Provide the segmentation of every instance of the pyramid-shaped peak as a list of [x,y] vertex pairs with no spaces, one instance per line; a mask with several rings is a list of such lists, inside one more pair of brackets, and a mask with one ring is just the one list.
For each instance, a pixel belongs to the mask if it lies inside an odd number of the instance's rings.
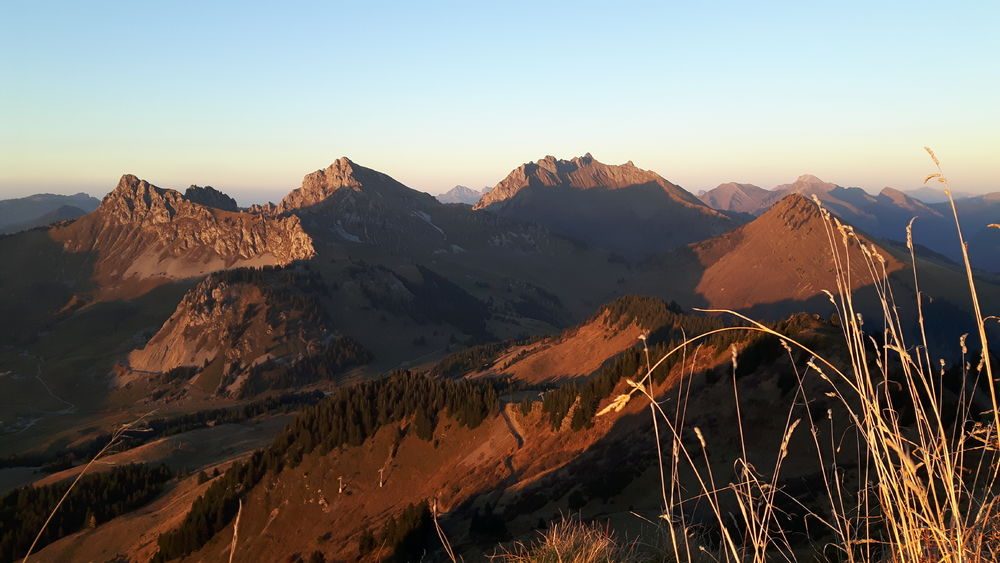
[[345,190],[375,194],[379,197],[433,200],[432,196],[415,191],[385,174],[358,164],[343,155],[325,168],[306,174],[300,187],[293,190],[284,198],[278,208],[279,213],[313,206],[322,202],[336,193]]
[[342,169],[353,168],[354,163],[349,157],[345,156],[341,156],[332,163],[328,168],[337,168]]
[[185,200],[182,194],[176,190],[160,188],[132,174],[124,174],[114,189],[104,197],[98,209],[106,220],[126,224],[148,223],[153,222],[157,223],[168,222],[182,207],[194,205]]
[[791,193],[781,199],[768,210],[761,215],[761,219],[769,217],[780,217],[786,222],[796,222],[820,218],[822,214],[819,205],[807,197],[798,193]]
[[837,184],[827,182],[811,174],[801,174],[793,183],[776,186],[775,191],[797,192],[808,195],[813,194],[822,194],[833,190],[839,187]]
[[149,185],[146,181],[141,179],[134,174],[126,173],[121,176],[113,192],[131,192],[137,190],[144,184]]
[[146,206],[151,200],[158,199],[162,199],[163,195],[171,192],[179,197],[180,193],[167,189],[159,188],[133,174],[126,174],[121,176],[116,186],[103,200],[102,205],[115,201],[121,201],[144,200]]
[[812,174],[802,174],[797,178],[796,182],[805,183],[827,183],[816,176]]
[[134,185],[140,182],[140,179],[135,175],[130,173],[126,173],[121,176],[119,181],[116,187],[121,187],[130,185]]

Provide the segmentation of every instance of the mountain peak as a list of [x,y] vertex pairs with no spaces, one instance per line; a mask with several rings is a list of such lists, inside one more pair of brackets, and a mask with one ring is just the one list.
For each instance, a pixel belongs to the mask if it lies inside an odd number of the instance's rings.
[[802,228],[807,225],[818,224],[822,219],[822,213],[819,205],[808,196],[797,193],[790,193],[774,203],[771,207],[761,214],[759,218],[750,224],[766,225],[778,232],[790,232]]
[[[718,237],[697,243],[692,247],[705,269],[695,290],[714,306],[737,309],[750,307],[760,303],[778,304],[790,300],[806,300],[821,295],[821,290],[834,287],[837,281],[826,223],[819,206],[804,195],[791,192],[756,219]],[[852,251],[849,258],[851,271],[868,272],[868,266],[861,252]],[[884,250],[877,251],[888,260],[886,268],[890,272],[903,267]],[[851,278],[852,290],[871,282],[859,274]]]
[[801,174],[793,183],[781,185],[774,188],[774,191],[781,192],[793,192],[807,195],[827,193],[839,187],[837,184],[826,182],[811,174]]
[[276,208],[279,213],[294,211],[312,207],[322,203],[335,194],[344,192],[369,194],[374,197],[385,199],[405,200],[411,203],[433,201],[433,196],[411,189],[384,173],[362,166],[344,156],[337,159],[326,168],[307,174],[303,179],[301,186],[291,191]]
[[409,188],[387,174],[360,165],[343,155],[325,168],[306,174],[302,181],[302,185],[288,193],[277,207],[275,212],[282,213],[304,210],[325,203],[336,194],[339,200],[343,197],[350,199],[358,197],[369,197],[386,201],[390,200],[402,202],[409,206],[426,206],[428,202],[434,203],[434,196]]
[[446,192],[435,197],[442,203],[462,204],[473,205],[478,202],[482,195],[488,192],[489,188],[485,188],[481,191],[473,189],[463,185],[457,185]]
[[766,208],[774,198],[775,193],[752,184],[733,182],[726,182],[700,195],[699,199],[714,209],[755,214]]
[[880,191],[879,195],[897,203],[904,202],[911,200],[910,196],[907,195],[903,192],[897,189],[887,186]]
[[938,212],[930,208],[923,202],[897,189],[885,186],[877,196],[877,200],[890,205],[897,209],[920,215],[940,215]]
[[731,218],[707,206],[690,193],[652,171],[640,169],[631,163],[614,165],[602,163],[588,153],[568,160],[548,156],[535,162],[524,163],[512,171],[476,204],[474,208],[517,220],[542,225],[553,233],[629,257],[642,257],[719,233],[733,225]]
[[537,161],[523,164],[510,173],[476,204],[475,208],[480,209],[502,204],[527,188],[568,188],[584,190],[591,189],[608,189],[612,190],[642,186],[658,186],[675,200],[681,201],[688,205],[702,205],[692,195],[653,172],[636,167],[630,160],[627,164],[613,165],[602,163],[596,159],[589,152],[566,161],[549,155]]
[[812,174],[802,174],[796,179],[796,183],[826,183],[816,176]]
[[779,216],[820,217],[821,213],[818,205],[813,201],[804,195],[797,193],[790,193],[782,198],[776,203],[766,212],[762,216],[774,215]]
[[288,194],[279,205],[279,210],[283,212],[311,206],[319,203],[341,189],[361,190],[365,184],[359,177],[359,171],[368,169],[355,165],[347,156],[342,156],[325,168],[317,170],[304,176],[301,186]]
[[153,284],[196,276],[216,270],[247,265],[285,265],[293,261],[312,257],[315,253],[311,239],[302,229],[298,217],[271,217],[215,208],[198,199],[207,196],[228,197],[211,188],[195,188],[190,199],[175,190],[160,188],[131,174],[124,174],[114,189],[105,197],[96,211],[52,233],[68,252],[96,252],[94,275],[97,285],[116,295],[137,295],[150,289],[144,280],[153,280]]
[[140,188],[141,184],[147,183],[133,174],[127,173],[121,176],[116,186],[111,193],[130,193]]
[[175,190],[159,188],[132,174],[124,174],[116,186],[103,200],[99,208],[106,217],[121,224],[144,222],[162,223],[170,220],[185,202],[183,196]]

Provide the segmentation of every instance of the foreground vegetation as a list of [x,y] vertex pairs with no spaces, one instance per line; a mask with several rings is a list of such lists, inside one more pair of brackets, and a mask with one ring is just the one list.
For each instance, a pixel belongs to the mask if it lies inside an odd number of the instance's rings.
[[[978,335],[972,337],[980,349],[970,352],[966,335],[961,338],[962,359],[957,369],[945,370],[945,361],[936,362],[927,336],[910,223],[907,234],[917,296],[917,341],[908,341],[909,327],[904,325],[889,280],[885,258],[849,227],[822,210],[836,273],[836,290],[827,293],[838,314],[847,353],[845,362],[823,356],[798,339],[732,311],[720,311],[750,324],[743,328],[718,328],[682,342],[654,363],[648,361],[644,377],[597,414],[619,411],[637,397],[648,401],[658,451],[663,440],[669,444],[660,457],[661,519],[669,537],[670,552],[676,560],[690,560],[705,547],[697,538],[690,503],[708,504],[721,561],[799,560],[803,553],[842,561],[994,561],[1000,558],[1000,410],[986,328],[966,252],[965,265]],[[796,402],[787,414],[777,457],[770,468],[750,463],[745,446],[735,462],[736,478],[728,483],[717,483],[710,457],[710,440],[699,427],[686,428],[681,395],[669,412],[654,391],[655,373],[686,348],[726,331],[757,333],[775,338],[787,352],[799,382]],[[807,510],[804,519],[819,529],[809,546],[794,541],[782,506],[797,501],[781,488],[783,463],[789,454],[789,443],[800,425],[809,429],[826,507]],[[856,312],[850,277],[864,276],[872,282],[883,309],[874,329]],[[839,405],[822,416],[809,410],[813,399],[803,382],[807,376],[827,383],[823,395]],[[856,445],[853,475],[841,463],[841,445],[847,440]],[[849,271],[850,255],[862,255],[868,271]],[[846,429],[841,436],[820,440],[835,425]],[[799,370],[793,351],[805,352],[809,359]],[[948,184],[939,170],[928,177]],[[738,369],[734,350],[733,373]],[[683,439],[693,433],[696,442]],[[949,383],[947,375],[961,379]],[[965,248],[959,226],[959,243]]]
[[636,563],[654,560],[645,553],[640,552],[635,542],[622,541],[610,528],[569,518],[557,522],[541,533],[539,538],[532,542],[517,542],[513,546],[502,548],[493,560],[503,563]]
[[[542,404],[542,410],[554,430],[560,428],[571,409],[575,405],[570,423],[571,429],[578,430],[592,426],[598,407],[622,381],[642,373],[647,354],[663,358],[657,370],[651,374],[651,381],[660,384],[683,357],[679,354],[669,354],[689,335],[712,333],[700,342],[708,349],[724,351],[733,346],[739,345],[742,368],[736,376],[751,372],[762,364],[773,360],[785,352],[773,339],[765,339],[761,333],[748,333],[726,329],[731,326],[719,318],[688,314],[675,304],[667,304],[656,298],[637,296],[627,296],[618,299],[604,308],[608,315],[607,322],[617,325],[636,323],[646,331],[643,348],[631,348],[620,353],[606,362],[597,373],[583,381],[564,385],[545,392]],[[773,325],[774,329],[790,335],[797,335],[808,323],[804,317],[793,317]],[[530,402],[522,404],[522,413],[530,410]]]

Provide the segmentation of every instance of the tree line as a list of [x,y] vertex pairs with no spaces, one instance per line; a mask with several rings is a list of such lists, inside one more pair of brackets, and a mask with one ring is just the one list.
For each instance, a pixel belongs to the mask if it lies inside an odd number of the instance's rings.
[[[160,494],[168,480],[174,476],[165,465],[130,464],[113,468],[109,471],[85,475],[79,480],[44,531],[36,547],[38,549],[58,539],[89,526],[93,527],[145,504]],[[5,494],[0,500],[0,560],[11,561],[22,558],[51,512],[72,484],[70,479],[53,484],[39,487],[25,486]]]
[[[606,320],[613,326],[624,328],[633,322],[648,331],[647,342],[651,362],[655,362],[689,338],[731,325],[720,318],[687,314],[674,303],[668,304],[658,299],[646,297],[626,296],[601,309],[608,314]],[[590,427],[601,401],[608,397],[623,379],[643,376],[647,367],[644,349],[638,344],[616,355],[605,362],[595,375],[583,381],[569,383],[545,392],[542,401],[542,410],[554,430],[559,428],[575,403],[579,402],[569,424],[574,431]],[[741,377],[785,353],[777,339],[758,333],[733,331],[714,334],[698,342],[717,353],[739,343],[740,352],[736,376]],[[770,325],[774,330],[793,337],[808,325],[808,320],[800,315]],[[674,354],[657,368],[652,378],[655,383],[661,383],[682,358],[682,354]],[[530,401],[522,405],[522,412],[530,409]]]
[[321,379],[331,379],[336,375],[352,367],[363,365],[371,361],[374,357],[372,353],[355,340],[347,336],[337,336],[327,343],[319,353],[302,357],[289,364],[282,364],[273,358],[249,368],[249,376],[240,392],[240,397],[249,397],[269,390],[296,387],[313,383]]
[[234,464],[224,475],[216,479],[196,502],[177,528],[159,536],[156,561],[168,561],[194,552],[228,524],[235,515],[240,498],[268,474],[278,474],[285,466],[295,467],[308,454],[324,455],[337,448],[361,445],[381,427],[411,419],[414,433],[421,439],[431,440],[439,418],[445,413],[461,425],[474,428],[499,410],[497,392],[492,382],[454,381],[433,378],[423,373],[397,371],[384,378],[338,389],[316,405],[306,408],[274,441],[266,450],[256,452],[246,461]]

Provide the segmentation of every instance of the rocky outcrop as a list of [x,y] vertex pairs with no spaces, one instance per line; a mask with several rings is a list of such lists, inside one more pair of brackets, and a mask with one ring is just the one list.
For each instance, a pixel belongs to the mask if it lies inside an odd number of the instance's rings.
[[306,175],[300,187],[290,192],[276,207],[262,206],[251,210],[255,213],[274,216],[297,216],[308,233],[316,239],[341,244],[372,244],[391,252],[412,252],[418,249],[430,250],[449,247],[446,231],[434,222],[446,208],[429,194],[409,188],[386,174],[359,165],[342,156],[326,168]]
[[311,239],[302,229],[297,217],[271,217],[255,214],[226,211],[191,201],[177,191],[159,188],[132,175],[124,175],[114,190],[106,196],[96,211],[65,227],[54,229],[52,235],[69,252],[89,252],[95,255],[94,277],[99,286],[114,286],[123,282],[156,279],[175,279],[195,276],[230,267],[243,266],[285,265],[315,255]]
[[206,206],[233,212],[239,211],[239,207],[235,199],[220,191],[210,186],[201,187],[196,185],[192,185],[185,191],[184,198],[192,202]]
[[171,316],[142,348],[132,351],[119,375],[119,386],[137,382],[149,382],[158,387],[169,387],[183,380],[183,386],[192,385],[207,393],[235,396],[247,396],[271,389],[309,383],[318,378],[335,375],[341,368],[366,362],[370,354],[353,341],[335,333],[319,298],[326,289],[318,275],[294,270],[235,270],[211,275],[187,292]]

